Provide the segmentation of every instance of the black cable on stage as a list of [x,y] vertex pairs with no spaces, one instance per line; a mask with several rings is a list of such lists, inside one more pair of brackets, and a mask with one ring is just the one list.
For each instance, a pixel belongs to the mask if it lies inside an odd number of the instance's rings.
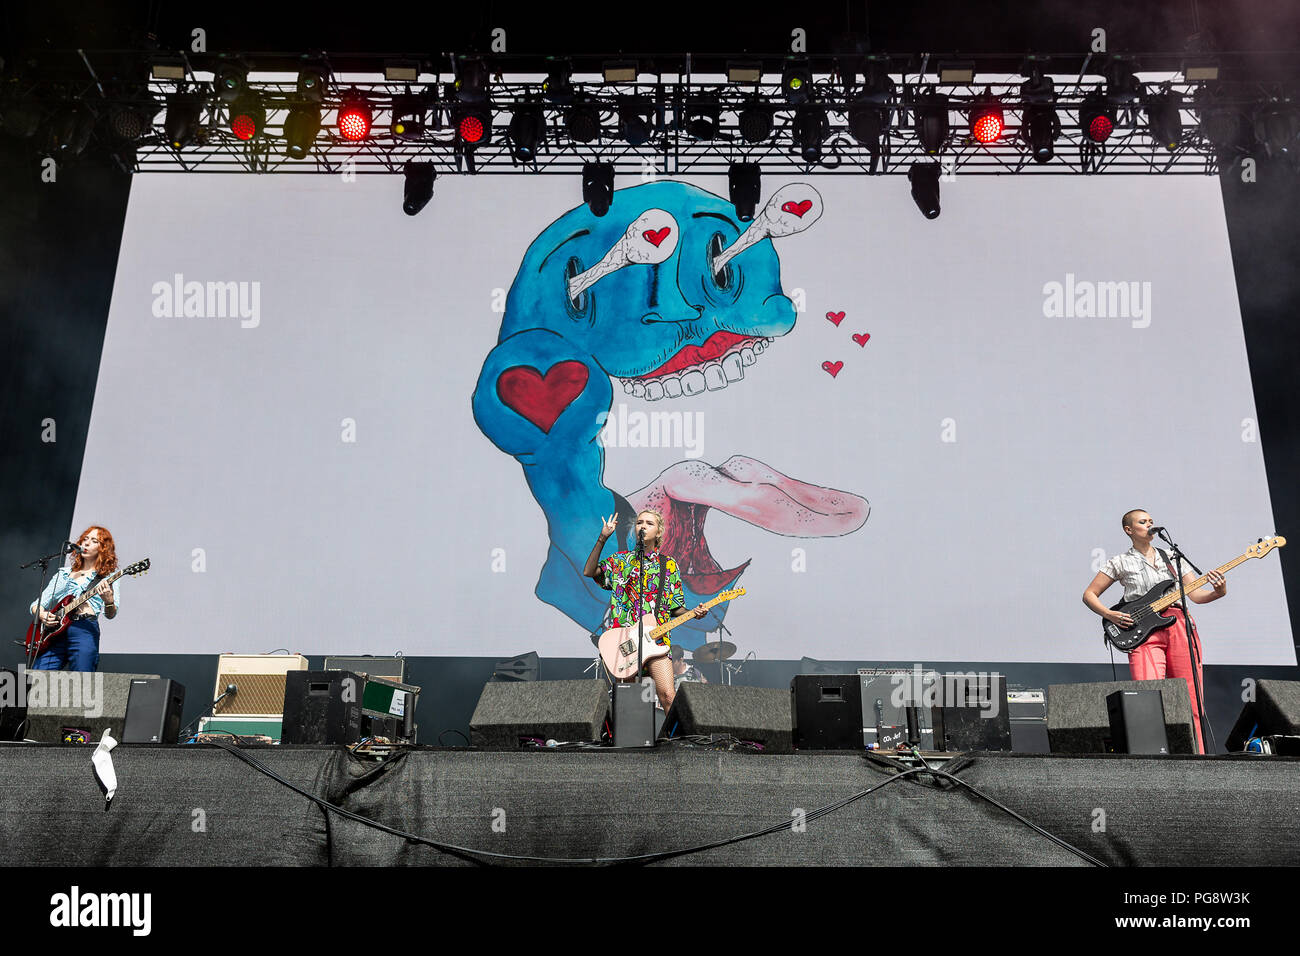
[[[330,803],[288,781],[263,763],[238,749],[218,741],[211,741],[206,744],[226,751],[327,811],[332,811],[346,818],[396,836],[481,864],[485,861],[474,858],[479,856],[512,861],[557,864],[607,865],[650,862],[704,851],[790,829],[792,823],[786,821],[755,831],[691,847],[625,857],[604,858],[600,857],[574,858],[540,857],[502,853],[459,846],[436,841],[407,832],[359,815]],[[863,797],[908,776],[928,772],[925,768],[913,768],[895,775],[878,784],[835,803],[809,812],[805,817],[805,823],[837,810]]]
[[1093,865],[1108,868],[1107,864],[1040,827],[981,791],[969,783],[949,772],[930,767],[918,750],[912,753],[922,764],[926,772],[932,774],[937,778],[945,778],[969,790],[977,796],[1002,810],[1021,823]]
[[453,728],[442,731],[436,738],[439,746],[445,746],[442,742],[442,738],[449,733],[454,733],[462,737],[465,741],[466,747],[471,745],[470,739],[462,732]]

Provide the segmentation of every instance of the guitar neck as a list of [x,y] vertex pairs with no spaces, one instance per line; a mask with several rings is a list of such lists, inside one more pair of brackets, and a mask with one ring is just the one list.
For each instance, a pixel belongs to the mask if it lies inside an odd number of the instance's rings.
[[[692,614],[685,614],[655,628],[647,635],[647,639],[656,639],[665,635],[678,626],[694,619]],[[697,607],[706,609],[714,606],[727,598],[721,595]]]
[[[1176,589],[1151,604],[1154,611],[1161,611],[1178,601],[1181,593]],[[1223,574],[1241,564],[1245,561],[1258,555],[1246,552],[1216,569],[1217,573]],[[1185,587],[1185,591],[1189,594],[1201,588],[1209,581],[1208,573],[1197,578],[1190,584]]]
[[[87,590],[65,608],[63,614],[66,616],[79,608],[94,596],[92,590]],[[120,569],[102,580],[95,585],[97,588],[100,584],[107,583],[111,584],[123,575],[124,569]]]

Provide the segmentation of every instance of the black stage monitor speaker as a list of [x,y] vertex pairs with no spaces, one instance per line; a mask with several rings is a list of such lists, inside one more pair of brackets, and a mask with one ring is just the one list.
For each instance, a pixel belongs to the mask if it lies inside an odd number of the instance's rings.
[[125,716],[122,743],[157,743],[174,744],[178,743],[185,697],[185,687],[172,679],[157,678],[151,679],[138,678],[131,681]]
[[850,750],[861,751],[864,747],[864,722],[862,700],[862,679],[856,674],[812,674],[792,677],[790,686],[793,746],[795,750]]
[[1247,740],[1254,737],[1278,735],[1300,735],[1300,682],[1264,679],[1255,682],[1254,700],[1246,704],[1228,736],[1225,748],[1230,752],[1242,751]]
[[87,732],[88,742],[97,744],[106,728],[116,740],[122,740],[125,715],[132,681],[138,679],[157,679],[157,674],[124,674],[103,672],[43,671],[27,671],[29,679],[27,725],[23,733],[25,738],[42,742],[62,742],[64,728],[74,728]]
[[484,750],[518,750],[522,738],[554,739],[559,742],[599,742],[609,711],[609,695],[607,683],[597,680],[566,680],[556,681],[489,682],[485,685],[470,721],[471,743]]
[[[652,747],[655,743],[656,733],[655,716],[657,712],[653,687],[646,688],[640,683],[619,682],[614,684],[613,709],[613,724],[614,746],[618,748]],[[647,688],[650,694],[648,700],[645,695]]]
[[1195,752],[1191,707],[1186,681],[1180,678],[1155,681],[1126,681],[1049,685],[1047,693],[1048,736],[1052,753],[1106,753],[1111,739],[1110,723],[1105,699],[1116,690],[1160,690],[1169,752],[1175,754],[1190,754]]
[[281,744],[353,744],[361,740],[362,704],[365,680],[354,672],[342,670],[326,671],[289,671],[286,675],[285,695],[281,739]]
[[684,682],[675,696],[673,706],[665,720],[662,736],[669,737],[721,734],[729,734],[741,740],[757,743],[770,753],[792,753],[792,727],[791,694],[783,689],[755,688]]
[[941,685],[936,689],[938,704],[932,710],[935,750],[950,752],[985,751],[1012,751],[1011,730],[1005,676],[999,674],[954,672],[941,675]]
[[1161,695],[1157,690],[1119,690],[1108,695],[1106,701],[1113,752],[1128,754],[1168,754],[1168,744]]

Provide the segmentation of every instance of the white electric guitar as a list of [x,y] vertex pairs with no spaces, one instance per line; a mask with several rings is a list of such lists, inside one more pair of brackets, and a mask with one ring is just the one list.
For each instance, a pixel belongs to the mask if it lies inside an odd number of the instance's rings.
[[[620,680],[628,680],[636,677],[638,652],[638,626],[634,624],[627,627],[617,627],[606,630],[599,639],[598,646],[602,660],[610,674]],[[644,619],[644,639],[640,656],[643,666],[650,661],[668,653],[669,648],[654,642],[679,625],[695,620],[693,614],[681,615],[662,625],[658,625],[653,614],[645,614]],[[722,592],[699,607],[708,608],[725,601],[744,595],[746,589],[741,588]]]

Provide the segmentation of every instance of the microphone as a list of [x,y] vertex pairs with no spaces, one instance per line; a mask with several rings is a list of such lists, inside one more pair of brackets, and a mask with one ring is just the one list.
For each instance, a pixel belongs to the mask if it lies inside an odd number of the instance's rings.
[[1151,533],[1155,534],[1160,533],[1164,533],[1167,529],[1163,526],[1158,526],[1151,529]]
[[80,553],[84,554],[84,552],[80,547],[80,546],[70,541],[65,541],[63,547],[63,554]]

